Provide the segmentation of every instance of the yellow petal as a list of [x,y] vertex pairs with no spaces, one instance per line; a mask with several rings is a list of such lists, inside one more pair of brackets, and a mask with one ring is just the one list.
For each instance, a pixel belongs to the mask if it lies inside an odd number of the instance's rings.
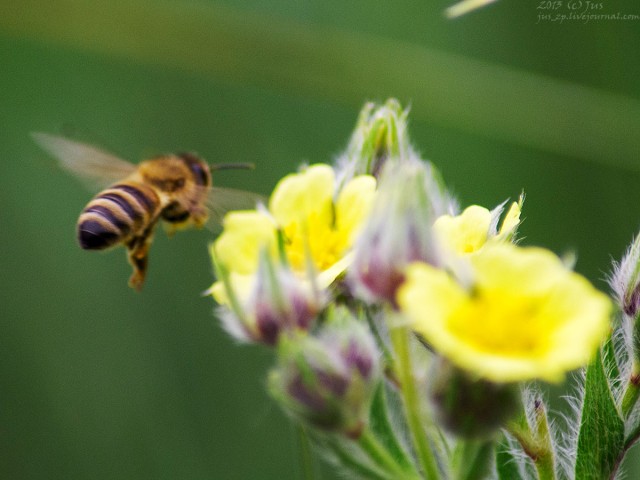
[[[245,305],[251,294],[251,290],[255,280],[255,275],[240,275],[232,272],[229,276],[230,285],[236,297],[241,305]],[[229,306],[230,302],[228,294],[222,281],[216,281],[209,291],[218,304]]]
[[301,173],[291,174],[286,176],[278,182],[270,198],[269,209],[280,226],[287,226],[292,223],[304,222],[308,218],[313,216],[318,221],[330,224],[333,215],[332,206],[335,177],[333,169],[329,165],[317,164],[309,167]]
[[327,289],[349,266],[352,262],[352,255],[353,254],[349,253],[334,263],[328,268],[321,272],[317,276],[317,282],[318,288],[323,289]]
[[471,258],[475,273],[475,282],[486,289],[514,291],[515,286],[523,294],[535,295],[545,293],[570,272],[554,253],[546,249],[533,247],[521,248],[516,247],[509,243],[496,243],[487,244],[483,250]]
[[611,323],[602,320],[609,318],[612,306],[608,297],[600,292],[596,291],[588,281],[579,275],[571,272],[571,281],[558,285],[549,306],[555,315],[563,316],[565,320],[563,324],[558,326],[551,339],[550,353],[547,361],[549,369],[556,368],[562,368],[566,370],[572,370],[588,363],[604,337],[609,333]]
[[264,213],[257,211],[235,211],[227,214],[223,221],[224,231],[214,243],[214,249],[218,260],[229,270],[241,274],[247,274],[257,271],[258,257],[261,248],[275,248],[276,238],[275,228],[272,219]]
[[518,226],[520,222],[521,208],[521,204],[517,202],[513,202],[503,220],[499,233],[499,237],[507,237],[512,234]]
[[420,333],[431,332],[437,336],[443,329],[443,323],[460,304],[466,301],[466,293],[446,272],[421,262],[410,264],[406,271],[406,281],[398,288],[397,298],[400,306],[413,322],[413,328]]
[[352,244],[363,223],[370,211],[376,189],[376,181],[374,177],[367,175],[362,175],[354,178],[344,187],[340,193],[336,202],[336,229],[348,235],[348,244]]
[[216,281],[207,292],[211,294],[217,303],[223,305],[229,305],[229,299],[226,290],[222,281]]
[[467,208],[459,215],[455,217],[445,215],[438,218],[434,223],[433,227],[436,234],[443,246],[459,254],[466,254],[475,252],[481,248],[486,242],[491,222],[491,212],[485,208],[474,205]]
[[406,281],[399,290],[398,303],[416,330],[439,352],[455,364],[480,377],[499,382],[510,382],[540,379],[554,382],[563,379],[566,372],[588,363],[609,330],[609,317],[612,307],[608,297],[595,289],[585,278],[567,269],[553,253],[539,248],[520,248],[508,243],[489,244],[470,258],[474,275],[474,286],[468,291],[458,286],[448,274],[420,264],[411,266],[408,271]]

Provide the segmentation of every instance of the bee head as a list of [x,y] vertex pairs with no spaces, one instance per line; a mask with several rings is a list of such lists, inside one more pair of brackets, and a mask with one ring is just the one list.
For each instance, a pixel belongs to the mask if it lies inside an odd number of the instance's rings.
[[211,174],[209,165],[196,155],[192,153],[180,153],[176,155],[186,164],[193,176],[194,181],[197,185],[205,187],[211,185]]

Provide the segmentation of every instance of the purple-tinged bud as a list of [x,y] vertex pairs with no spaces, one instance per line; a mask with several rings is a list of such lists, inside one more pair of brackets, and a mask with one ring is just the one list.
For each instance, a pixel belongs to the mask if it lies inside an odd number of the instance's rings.
[[629,316],[634,318],[638,316],[638,311],[640,308],[640,285],[636,285],[636,286],[628,295],[623,305],[624,312]]
[[634,320],[638,317],[640,310],[640,233],[634,239],[620,262],[614,262],[613,268],[613,272],[609,279],[609,283],[620,308],[630,319]]
[[324,430],[343,433],[351,438],[357,438],[368,421],[368,414],[371,398],[380,377],[378,354],[374,340],[366,326],[351,316],[345,308],[329,311],[329,318],[316,336],[305,335],[291,336],[282,339],[279,345],[279,365],[270,373],[269,382],[271,394],[282,406],[287,413],[298,419]]
[[218,276],[224,280],[227,294],[230,298],[231,310],[222,307],[220,316],[227,331],[240,340],[261,343],[268,345],[277,345],[283,331],[306,331],[311,328],[318,312],[323,308],[325,298],[312,284],[296,277],[287,266],[272,257],[266,250],[260,254],[258,272],[250,280],[252,284],[248,297],[242,300],[233,290],[233,282],[225,280],[225,271],[219,271]]
[[355,244],[354,261],[348,273],[348,279],[356,295],[365,300],[372,302],[387,301],[394,304],[396,290],[403,281],[405,266],[414,261],[421,261],[436,265],[441,265],[440,252],[431,227],[434,218],[442,213],[445,208],[450,211],[455,208],[432,175],[431,166],[417,159],[404,162],[397,162],[392,159],[388,161],[382,176],[369,218]]
[[281,265],[276,267],[273,258],[264,252],[261,256],[257,277],[253,292],[248,302],[248,306],[255,320],[256,333],[263,342],[273,346],[277,343],[280,333],[284,330],[308,330],[320,309],[322,302],[318,294],[314,295],[312,285],[306,285],[287,268]]

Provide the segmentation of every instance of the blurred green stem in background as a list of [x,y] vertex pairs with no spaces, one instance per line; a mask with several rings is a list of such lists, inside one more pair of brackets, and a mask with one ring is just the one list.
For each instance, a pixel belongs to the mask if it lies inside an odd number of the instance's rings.
[[333,30],[218,5],[142,0],[121,3],[84,0],[61,0],[54,2],[25,0],[0,3],[0,33],[84,51],[211,76],[225,81],[262,86],[279,91],[315,97],[359,108],[363,100],[394,96],[413,104],[414,118],[519,145],[598,162],[610,166],[638,169],[637,156],[640,146],[640,101],[629,97],[415,45],[359,33]]
[[485,6],[496,1],[497,0],[463,0],[447,8],[445,12],[446,16],[450,18],[456,18],[469,13],[475,10]]

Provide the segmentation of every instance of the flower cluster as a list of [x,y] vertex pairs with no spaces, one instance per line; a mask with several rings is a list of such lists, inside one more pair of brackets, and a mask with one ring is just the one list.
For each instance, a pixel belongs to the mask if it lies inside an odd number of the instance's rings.
[[[408,140],[407,112],[393,99],[382,105],[366,104],[344,153],[332,165],[315,163],[281,179],[265,205],[257,205],[255,210],[231,212],[224,218],[222,234],[210,247],[217,278],[210,291],[220,306],[220,315],[227,330],[238,339],[274,347],[278,361],[269,376],[269,391],[291,417],[307,426],[313,439],[361,477],[375,474],[383,478],[447,478],[471,459],[443,453],[454,450],[447,443],[479,441],[492,445],[501,429],[520,424],[516,437],[527,455],[525,428],[516,419],[527,416],[528,403],[520,398],[521,388],[537,380],[560,383],[569,371],[588,365],[611,330],[612,301],[546,248],[520,246],[517,239],[524,198],[489,209],[474,204],[461,211],[433,165],[421,158]],[[618,296],[629,316],[637,311],[637,247],[632,260],[622,264],[623,274],[614,275]],[[329,434],[354,442],[352,446],[326,439]],[[441,427],[453,436],[433,435]],[[485,458],[476,451],[475,463]],[[389,414],[393,404],[400,410]]]

